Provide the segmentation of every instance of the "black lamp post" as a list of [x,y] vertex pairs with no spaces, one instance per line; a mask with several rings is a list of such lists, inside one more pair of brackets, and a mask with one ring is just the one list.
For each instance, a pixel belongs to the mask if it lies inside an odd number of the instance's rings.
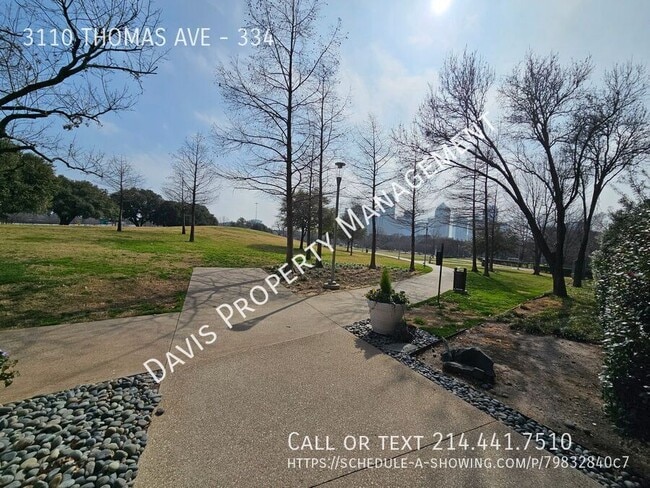
[[[336,219],[334,223],[333,240],[332,262],[331,267],[331,275],[329,281],[324,284],[324,288],[334,290],[340,289],[340,285],[336,282],[335,275],[336,256],[337,234],[337,226]],[[335,220],[338,216],[339,212],[339,207],[340,187],[342,179],[342,173],[345,163],[341,162],[336,162],[336,186],[337,184],[335,207]]]

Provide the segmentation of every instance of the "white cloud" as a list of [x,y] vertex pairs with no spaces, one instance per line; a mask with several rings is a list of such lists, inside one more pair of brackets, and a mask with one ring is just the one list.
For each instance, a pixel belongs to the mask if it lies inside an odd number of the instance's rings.
[[167,177],[171,171],[170,167],[171,157],[168,153],[162,152],[151,152],[124,154],[125,157],[144,178],[143,188],[149,188],[158,193],[160,193]]
[[110,135],[119,133],[121,131],[119,126],[116,124],[110,121],[102,121],[99,125],[98,133]]
[[208,49],[190,48],[192,49],[176,48],[182,51],[181,58],[190,66],[192,75],[198,75],[204,77],[209,77],[212,82],[215,75],[215,69],[220,59],[219,49]]
[[343,89],[351,88],[353,101],[351,116],[351,122],[358,123],[363,121],[369,112],[375,112],[384,125],[390,127],[399,122],[408,123],[414,116],[427,93],[429,83],[434,83],[437,78],[436,70],[430,68],[416,73],[410,71],[396,58],[392,56],[386,51],[374,45],[369,51],[378,76],[373,77],[366,73],[360,73],[353,63],[345,58],[342,62],[341,75]]
[[209,128],[216,124],[223,125],[225,121],[225,119],[222,115],[211,112],[204,112],[197,110],[193,111],[193,116],[198,120],[204,124]]

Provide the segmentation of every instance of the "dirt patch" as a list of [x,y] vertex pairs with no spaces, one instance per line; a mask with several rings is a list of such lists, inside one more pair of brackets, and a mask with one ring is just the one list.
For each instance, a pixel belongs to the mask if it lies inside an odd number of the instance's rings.
[[[370,269],[364,265],[357,265],[343,264],[336,267],[336,279],[342,290],[360,288],[371,286],[378,287],[382,272],[382,268]],[[325,267],[323,268],[312,268],[303,275],[299,275],[297,280],[287,287],[293,292],[301,295],[310,296],[314,296],[331,291],[323,288],[323,284],[329,280],[331,273],[331,268]],[[395,288],[399,291],[399,281],[414,277],[421,273],[417,271],[411,272],[404,268],[389,268],[391,279]],[[273,267],[268,267],[264,269],[271,273],[277,272]]]
[[[598,375],[602,367],[602,348],[598,345],[575,342],[550,336],[535,336],[511,330],[508,323],[488,322],[458,335],[449,341],[451,347],[479,347],[495,361],[496,384],[489,394],[526,415],[550,427],[559,433],[569,432],[573,440],[601,454],[617,457],[630,456],[631,467],[645,477],[650,478],[650,445],[628,438],[614,427],[604,412]],[[420,360],[438,369],[443,369],[440,354],[445,351],[443,345],[422,354]],[[532,313],[544,309],[544,298],[526,303],[525,309],[517,308],[516,314]]]

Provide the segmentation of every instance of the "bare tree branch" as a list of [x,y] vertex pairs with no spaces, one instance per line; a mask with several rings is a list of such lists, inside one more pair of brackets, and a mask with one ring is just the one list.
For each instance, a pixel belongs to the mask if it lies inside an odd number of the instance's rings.
[[[102,117],[110,112],[129,109],[135,103],[142,77],[155,73],[157,63],[163,55],[153,44],[141,39],[127,38],[127,33],[155,31],[159,22],[159,11],[152,8],[150,0],[21,0],[7,3],[0,11],[0,137],[51,162],[59,162],[71,168],[97,174],[101,171],[96,159],[78,149],[67,148],[61,137],[62,130],[72,130],[84,124],[100,123]],[[56,128],[55,121],[62,121],[62,127]]]

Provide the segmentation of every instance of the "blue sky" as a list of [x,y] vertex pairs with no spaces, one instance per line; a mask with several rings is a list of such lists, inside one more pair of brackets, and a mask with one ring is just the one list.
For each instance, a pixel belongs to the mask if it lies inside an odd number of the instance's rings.
[[[500,76],[507,74],[529,49],[541,54],[557,51],[564,61],[592,56],[598,74],[616,62],[628,60],[650,64],[650,2],[643,0],[600,1],[572,0],[520,1],[438,0],[331,0],[323,9],[323,27],[340,18],[347,37],[341,48],[341,91],[352,95],[348,123],[360,123],[372,110],[386,128],[409,122],[426,94],[429,82],[435,85],[438,71],[446,54],[466,48],[478,50]],[[167,59],[160,63],[158,74],[144,80],[144,91],[133,110],[105,117],[103,125],[79,129],[76,136],[84,145],[127,157],[145,177],[145,186],[159,191],[169,171],[171,153],[181,145],[185,137],[197,131],[208,132],[214,121],[225,121],[225,116],[214,81],[215,64],[235,54],[244,55],[255,52],[253,47],[238,47],[238,30],[244,23],[244,0],[159,1],[155,3],[162,11],[162,26],[166,29],[168,45],[179,28],[210,28],[211,47],[171,46]],[[258,193],[234,191],[225,183],[219,198],[209,206],[218,219],[254,218],[257,201],[258,217],[270,226],[276,220],[278,204]],[[610,190],[600,207],[604,210],[616,203],[617,195]],[[61,171],[73,178],[83,178],[82,174]],[[229,37],[229,41],[219,41],[220,35]]]

